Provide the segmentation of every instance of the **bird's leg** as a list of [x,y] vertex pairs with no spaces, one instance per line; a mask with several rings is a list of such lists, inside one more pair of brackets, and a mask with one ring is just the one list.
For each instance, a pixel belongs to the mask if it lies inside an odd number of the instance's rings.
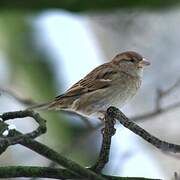
[[[105,117],[106,111],[102,111],[104,110],[100,111],[99,112],[100,116],[98,118],[104,125],[105,122]],[[104,128],[101,129],[101,134],[104,134]]]
[[99,112],[99,116],[98,118],[103,124],[105,120],[105,117],[106,111],[102,111],[104,110],[100,111]]
[[[99,121],[100,120],[104,125],[105,123],[106,118],[105,120],[106,111],[99,111],[99,112],[101,116],[98,117]],[[114,125],[116,124],[116,120],[114,119],[112,119],[113,126]],[[101,131],[102,134],[104,134],[104,128],[102,128]],[[113,133],[114,135],[116,131],[115,128]]]

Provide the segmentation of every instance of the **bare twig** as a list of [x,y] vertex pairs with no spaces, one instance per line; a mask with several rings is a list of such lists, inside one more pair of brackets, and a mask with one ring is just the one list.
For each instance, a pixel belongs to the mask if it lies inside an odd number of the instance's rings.
[[[60,154],[56,152],[50,148],[43,144],[33,140],[32,137],[34,137],[34,133],[36,136],[38,132],[35,133],[34,132],[31,138],[30,133],[24,135],[21,133],[15,130],[13,130],[13,135],[10,135],[13,137],[5,137],[0,139],[0,152],[4,152],[8,146],[15,144],[20,144],[28,148],[57,163],[65,167],[74,174],[90,179],[104,180],[105,178],[88,169],[87,169],[76,163],[66,158]],[[42,120],[38,114],[31,111],[17,111],[15,112],[11,112],[5,113],[0,116],[4,121],[9,119],[22,118],[26,117],[27,116],[34,117],[37,122],[41,122]]]
[[174,178],[173,176],[172,180],[180,180],[180,176],[179,175],[177,172],[174,172]]
[[135,122],[142,121],[140,122],[147,120],[147,119],[155,117],[164,114],[162,113],[166,113],[180,107],[180,102],[176,102],[178,103],[175,103],[171,105],[169,105],[165,107],[158,109],[153,110],[155,111],[145,113],[141,115],[137,115],[137,116],[130,118],[135,121],[137,121]]
[[159,88],[158,87],[156,95],[155,106],[154,111],[145,113],[146,114],[139,115],[131,118],[132,120],[137,121],[144,121],[150,118],[153,118],[154,117],[170,111],[176,108],[179,108],[180,106],[180,102],[177,102],[172,104],[165,107],[162,107],[161,104],[162,100],[167,96],[171,94],[179,85],[180,87],[180,77],[172,86],[165,90],[163,90]]
[[33,139],[37,137],[46,132],[46,120],[42,119],[39,114],[32,111],[16,111],[14,112],[8,112],[1,115],[0,114],[0,118],[4,121],[8,121],[6,120],[18,118],[30,117],[34,118],[37,123],[39,124],[38,128],[33,131],[29,133],[23,134],[16,134],[15,136],[15,130],[9,130],[10,132],[8,136],[6,137],[4,136],[0,138],[0,144],[2,148],[3,146],[4,151],[0,151],[0,154],[4,152],[8,146],[12,145],[17,144],[23,140],[21,139],[28,138],[33,138]]
[[2,94],[1,93],[6,93],[7,94],[11,96],[16,100],[22,104],[27,106],[31,106],[36,104],[33,100],[29,98],[25,98],[18,95],[18,94],[11,90],[10,89],[0,88],[0,92],[1,92],[0,95]]
[[[21,139],[21,141],[18,140],[18,144],[19,143],[42,155],[55,162],[63,166],[68,168],[66,173],[73,175],[73,179],[75,179],[78,175],[78,178],[85,177],[89,179],[116,179],[116,177],[104,177],[100,176],[85,168],[84,168],[59,154],[48,147],[38,142],[33,140],[26,136]],[[106,117],[106,125],[108,125],[104,131],[108,132],[104,132],[104,136],[109,133],[109,139],[114,133],[114,122],[113,117],[111,111],[108,110],[108,113]],[[109,148],[102,150],[101,153],[99,160],[99,165],[100,169],[102,169],[107,161],[108,161]],[[10,112],[11,113],[5,113],[0,117],[5,120],[6,120],[10,118],[15,118],[16,116],[20,117],[24,117],[27,112],[15,112],[14,114]],[[14,137],[18,135],[23,135],[15,130],[14,135]],[[61,172],[57,172],[56,169],[51,169],[51,171],[58,173],[62,173]],[[18,176],[19,173],[15,173],[14,176],[16,177],[20,177],[20,175]],[[22,170],[26,170],[28,169],[21,169],[21,171],[18,171],[24,173],[24,171]],[[11,170],[11,172],[17,172],[12,170]],[[105,143],[103,147],[106,147]],[[104,151],[106,155],[104,155],[103,151]],[[112,130],[110,132],[107,130]],[[8,169],[3,169],[4,171]],[[27,176],[28,178],[28,172],[27,174],[26,178]],[[42,173],[42,169],[40,169],[41,171]],[[49,176],[47,173],[47,177]],[[136,179],[138,178],[134,178],[132,179]],[[111,118],[112,118],[112,119],[108,119]],[[100,158],[103,157],[102,159]],[[39,171],[34,171],[37,172]],[[10,174],[12,173],[7,173]],[[125,178],[120,178],[123,179]]]
[[[155,137],[151,135],[143,129],[130,120],[118,109],[114,107],[109,107],[111,108],[108,108],[106,117],[105,126],[103,137],[103,140],[101,152],[97,163],[96,164],[96,171],[101,171],[102,169],[105,165],[108,160],[109,154],[109,150],[111,142],[111,138],[114,133],[114,119],[118,119],[120,123],[155,146],[160,149],[166,151],[176,152],[180,152],[180,146],[162,141]],[[68,172],[73,174],[75,177],[78,176],[78,178],[97,179],[101,180],[106,179],[117,179],[114,177],[104,177],[93,172],[89,169],[85,168],[74,162],[66,158],[45,145],[42,144],[32,139],[27,136],[23,136],[19,131],[14,130],[13,138],[14,137],[21,135],[23,137],[16,142],[32,150],[65,167],[66,167]],[[28,111],[24,112],[20,111],[21,112],[16,112],[4,113],[4,114],[0,116],[3,120],[6,120],[10,118],[23,117],[27,115],[26,113],[31,113]],[[4,145],[6,147],[10,145],[12,143]],[[30,117],[34,115],[28,114]],[[0,142],[0,144],[3,149],[3,146]],[[13,137],[6,137],[8,138],[12,138]]]
[[[157,89],[159,90],[157,90],[156,107],[154,111],[145,113],[145,114],[135,116],[129,119],[136,121],[136,122],[141,121],[141,122],[146,120],[150,118],[153,120],[153,117],[159,116],[164,113],[168,112],[177,108],[180,107],[180,102],[176,103],[173,104],[165,107],[161,107],[161,100],[166,96],[172,93],[180,84],[180,79],[178,79],[173,85],[166,90]],[[64,148],[63,152],[67,154],[69,153],[76,147],[85,141],[92,133],[98,129],[103,126],[103,123],[101,123],[97,125],[97,126],[89,128],[85,131],[84,135],[80,135],[82,136],[76,138],[71,144]],[[51,163],[50,164],[50,168],[51,166],[51,165],[55,165],[53,161],[52,164]]]
[[180,78],[176,80],[176,81],[172,86],[165,90],[161,90],[161,97],[164,97],[172,93],[172,91],[173,91],[180,86]]
[[163,151],[171,152],[176,153],[180,153],[180,145],[178,145],[166,142],[159,139],[149,133],[132,121],[127,118],[118,108],[114,107],[110,107],[109,109],[108,107],[107,113],[113,118],[118,120],[123,126],[127,128],[133,132],[138,135],[145,140],[159,149],[161,149]]
[[155,108],[157,112],[161,111],[161,101],[163,97],[162,92],[162,90],[161,89],[157,89],[156,93],[157,91],[156,96]]
[[113,118],[109,117],[107,113],[106,114],[104,119],[105,121],[105,126],[102,130],[102,135],[103,137],[101,149],[98,160],[95,165],[90,169],[92,169],[96,172],[101,172],[104,167],[109,160],[109,156],[111,143],[111,139],[112,137],[115,133],[116,129],[114,128],[115,122]]
[[[4,88],[0,88],[0,92],[4,93],[6,93],[11,96],[20,103],[26,106],[33,106],[37,104],[36,102],[35,104],[35,101],[29,98],[22,97],[18,95],[18,94],[11,90],[7,88],[6,89]],[[78,116],[84,123],[88,128],[93,128],[92,124],[91,123],[88,118],[85,117],[78,114],[74,112],[69,112],[62,110],[61,111],[61,112],[65,112],[66,114]],[[1,93],[0,94],[1,96]]]
[[[177,88],[180,86],[180,77],[172,86],[165,90],[163,90],[159,88],[157,89],[157,93],[156,98],[154,111],[145,113],[141,115],[137,115],[137,116],[131,118],[132,120],[137,121],[144,121],[150,118],[152,118],[154,117],[170,111],[176,108],[179,108],[180,106],[180,102],[177,102],[172,104],[165,107],[161,107],[161,102],[163,99],[164,98],[170,94]],[[35,105],[34,101],[28,98],[24,98],[20,97],[15,93],[8,89],[6,89],[0,88],[0,91],[7,93],[12,96],[21,103],[25,105]],[[88,128],[92,129],[92,132],[94,129],[98,129],[98,127],[100,126],[99,124],[97,128],[92,126],[88,119],[81,116],[80,117],[84,122],[87,126]],[[66,112],[65,113],[69,114],[72,115],[72,114],[75,115],[80,116],[76,113],[70,112]],[[62,110],[63,113],[64,111]]]
[[156,104],[155,108],[157,111],[161,111],[161,102],[163,99],[164,98],[170,94],[179,86],[180,86],[180,77],[172,86],[165,90],[158,88],[157,91],[156,103],[155,106]]
[[[41,128],[45,126],[45,122],[44,119],[41,123],[41,117],[36,113],[29,111],[20,111],[16,112],[12,112],[6,113],[0,116],[4,121],[9,119],[18,118],[16,117],[22,118],[28,116],[33,117],[40,125],[36,130],[30,133],[24,134],[24,135],[15,130],[10,133],[8,137],[0,138],[0,152],[4,152],[9,145],[16,144],[18,143],[23,145],[55,162],[67,168],[66,172],[72,173],[73,179],[77,176],[79,178],[84,177],[100,179],[104,179],[105,177],[108,179],[116,179],[116,177],[103,176],[104,178],[72,161],[62,156],[48,147],[32,139],[40,135],[45,132],[46,128],[45,129]],[[100,154],[97,163],[93,167],[94,172],[101,172],[105,165],[108,161],[111,142],[111,138],[114,133],[114,119],[116,119],[123,125],[141,137],[145,140],[163,151],[167,152],[180,153],[180,145],[169,143],[161,140],[150,134],[146,131],[127,118],[120,110],[114,107],[110,107],[107,111],[104,133],[103,134],[103,140]],[[170,94],[173,90],[179,86],[180,80],[173,85],[173,86],[168,89],[164,91],[158,89],[156,103],[156,108],[153,112],[147,113],[143,115],[134,117],[133,120],[142,120],[156,116],[169,111],[175,108],[180,107],[180,102],[161,108],[161,100],[166,96]],[[90,128],[90,132],[100,127],[101,124],[96,127]],[[52,171],[57,170],[52,168],[51,168]],[[21,175],[17,177],[22,177]],[[44,123],[44,125],[40,126]]]
[[[154,117],[162,115],[164,113],[166,113],[180,107],[180,102],[176,103],[172,105],[166,106],[168,107],[161,108],[160,112],[159,110],[155,110],[151,112],[150,112],[140,115],[135,116],[131,118],[130,119],[134,121],[139,122],[139,121],[142,122],[150,118],[151,118],[152,122]],[[69,153],[77,146],[78,146],[86,140],[90,135],[104,125],[102,124],[104,123],[101,123],[96,126],[90,129],[90,128],[85,131],[85,133],[76,139],[69,145],[63,149],[63,153],[69,154],[67,153]]]
[[[46,167],[28,166],[6,166],[4,167],[0,167],[0,178],[6,178],[25,177],[29,177],[44,178],[63,179],[63,180],[68,179],[81,179],[81,177],[70,172],[65,169],[55,168]],[[152,179],[140,177],[120,177],[105,175],[102,174],[102,175],[105,179],[112,180],[160,180],[158,179]]]

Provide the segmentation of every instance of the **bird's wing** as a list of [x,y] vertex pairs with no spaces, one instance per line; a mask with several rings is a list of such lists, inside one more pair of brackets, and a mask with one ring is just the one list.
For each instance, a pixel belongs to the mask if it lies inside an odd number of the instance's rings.
[[59,96],[56,97],[56,100],[59,100],[63,98],[74,97],[78,98],[81,95],[86,93],[109,87],[110,83],[111,84],[112,79],[111,77],[118,72],[114,70],[113,66],[109,63],[106,63],[96,68],[92,71],[86,76],[70,88],[63,94]]

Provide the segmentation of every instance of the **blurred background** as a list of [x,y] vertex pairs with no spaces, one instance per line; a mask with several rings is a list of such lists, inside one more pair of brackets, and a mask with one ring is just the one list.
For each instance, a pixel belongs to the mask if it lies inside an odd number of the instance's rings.
[[[76,0],[60,2],[52,1],[34,1],[24,4],[18,1],[7,1],[0,1],[0,87],[1,91],[0,98],[0,113],[23,109],[27,107],[31,100],[37,103],[49,101],[64,91],[94,68],[99,65],[112,59],[117,53],[128,50],[138,51],[152,63],[145,71],[142,87],[138,94],[122,111],[129,117],[136,117],[156,111],[159,106],[165,108],[180,102],[179,84],[180,74],[180,32],[180,9],[179,2],[175,0],[161,1],[163,0],[135,1],[129,0],[125,2],[120,0],[104,1],[99,0],[89,2]],[[174,172],[180,173],[180,156],[163,153],[137,136],[118,124],[116,133],[112,143],[110,160],[103,173],[121,176],[137,176],[166,179],[174,179]],[[55,112],[41,112],[42,116],[47,119],[48,132],[38,139],[57,151],[85,166],[90,166],[96,161],[101,143],[101,129],[96,128],[99,123],[97,119],[90,120],[91,126],[78,117]],[[180,118],[179,109],[177,106],[169,111],[146,118],[134,118],[138,124],[152,134],[161,139],[173,143],[180,144]],[[8,149],[0,158],[0,165],[35,165],[48,166],[53,165],[48,160],[21,146],[17,145]],[[37,126],[31,118],[11,121],[8,124],[15,124],[18,130],[25,132],[30,131]],[[158,90],[167,91],[170,87],[170,91],[157,102]]]

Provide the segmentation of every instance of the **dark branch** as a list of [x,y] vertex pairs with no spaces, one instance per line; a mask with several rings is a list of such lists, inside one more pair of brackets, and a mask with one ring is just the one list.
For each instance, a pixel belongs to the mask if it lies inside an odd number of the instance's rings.
[[[0,167],[0,178],[8,178],[27,177],[46,178],[63,179],[63,180],[68,179],[79,179],[82,177],[73,174],[65,169],[55,168],[45,167],[27,166],[9,166],[5,167]],[[105,175],[101,175],[105,178],[109,180],[159,180],[157,179],[153,179],[138,177],[118,177]]]
[[159,89],[160,93],[160,97],[163,98],[163,97],[167,96],[173,92],[171,91],[173,91],[180,86],[180,78],[178,78],[174,84],[167,89],[165,90]]
[[165,90],[160,88],[157,89],[155,104],[155,106],[154,111],[150,112],[148,112],[144,114],[134,117],[131,118],[132,120],[137,121],[144,121],[150,118],[152,119],[154,117],[170,111],[180,107],[180,102],[177,102],[172,104],[165,107],[162,107],[161,103],[164,98],[173,93],[174,90],[180,86],[180,78],[178,79],[177,79],[175,83],[173,85],[166,89]]
[[[73,173],[82,177],[86,177],[90,179],[95,179],[104,180],[104,178],[91,171],[68,159],[56,152],[50,148],[32,139],[33,138],[37,137],[37,135],[41,135],[39,133],[39,129],[42,126],[38,126],[40,127],[36,130],[31,133],[23,134],[15,130],[13,130],[13,134],[11,134],[11,137],[4,137],[0,139],[0,146],[3,150],[2,153],[9,146],[15,144],[20,144],[24,146],[49,159],[68,169]],[[1,118],[5,121],[9,119],[22,118],[29,116],[34,118],[38,123],[42,123],[44,126],[44,121],[38,114],[31,111],[18,111],[14,112],[10,112],[2,114],[0,117]]]
[[5,167],[0,167],[0,178],[9,178],[26,177],[31,177],[46,178],[63,179],[68,179],[73,177],[76,178],[81,178],[81,177],[70,172],[64,169],[60,169],[44,167],[32,166],[9,166]]
[[[52,178],[71,179],[87,177],[89,179],[116,179],[127,179],[127,178],[119,177],[108,176],[102,175],[103,176],[97,175],[90,170],[82,167],[76,163],[66,158],[54,151],[48,147],[28,137],[27,134],[24,135],[19,132],[15,130],[14,129],[13,137],[7,137],[7,139],[11,139],[9,144],[6,144],[5,148],[12,144],[12,138],[14,138],[13,140],[13,144],[17,143],[16,142],[21,144],[40,154],[57,163],[67,168],[67,170],[63,169],[57,169],[44,167],[23,167],[19,166],[13,167],[0,167],[0,177],[2,178],[19,177],[43,177]],[[105,127],[104,133],[103,137],[108,139],[104,139],[103,142],[101,153],[99,160],[97,164],[97,170],[101,170],[104,166],[105,164],[108,160],[109,152],[111,137],[114,133],[114,122],[109,119],[110,117],[106,116]],[[36,121],[44,126],[45,120],[44,120],[39,116],[40,115],[30,111],[19,111],[17,112],[13,112],[5,113],[0,117],[5,121],[9,119],[20,118],[21,118],[29,116],[35,118]],[[107,146],[105,145],[106,141],[109,145]],[[135,178],[128,178],[129,179],[137,179]],[[140,178],[142,179],[146,179],[147,178]],[[1,142],[0,145],[2,145]]]
[[95,165],[90,169],[92,169],[96,172],[101,172],[104,167],[108,161],[109,159],[110,150],[111,144],[111,139],[112,137],[115,133],[116,129],[114,128],[115,122],[113,118],[109,117],[107,113],[105,115],[104,121],[105,119],[105,126],[102,130],[102,135],[103,137],[101,149],[98,160]]
[[[32,111],[16,111],[14,112],[8,112],[1,115],[0,114],[0,118],[4,121],[6,121],[10,119],[21,118],[28,117],[32,117],[38,124],[39,125],[38,128],[31,132],[30,133],[22,134],[14,130],[9,130],[9,134],[6,138],[5,136],[0,138],[0,146],[2,149],[0,150],[0,154],[4,152],[8,146],[20,143],[24,138],[31,138],[33,139],[45,133],[46,131],[46,120],[43,119],[39,114]],[[7,128],[8,126],[8,125],[4,123]]]
[[16,100],[22,104],[27,106],[31,106],[37,104],[30,98],[25,98],[20,96],[13,91],[7,88],[6,89],[4,88],[0,88],[0,93],[1,91],[0,95],[3,93],[5,93],[11,96]]
[[83,167],[75,162],[70,160],[58,153],[53,150],[45,145],[33,140],[32,140],[28,138],[24,139],[20,144],[21,144],[26,147],[45,157],[53,161],[66,168],[75,174],[78,175],[78,174],[83,177],[92,178],[103,179],[105,179],[98,175],[97,175],[93,172]]
[[[45,120],[41,118],[38,114],[31,111],[18,111],[14,112],[11,112],[0,115],[3,121],[10,119],[19,118],[23,118],[28,116],[34,118],[38,122],[39,126],[35,131],[23,135],[23,134],[15,130],[12,131],[8,137],[2,137],[0,140],[1,153],[10,145],[15,144],[20,144],[34,151],[64,167],[68,169],[62,169],[57,172],[58,169],[53,168],[49,169],[47,168],[42,170],[49,170],[47,177],[54,176],[50,173],[54,172],[56,175],[58,172],[60,177],[64,171],[69,174],[67,175],[73,176],[73,179],[77,178],[81,179],[82,178],[102,180],[105,179],[117,179],[117,177],[111,177],[99,175],[93,172],[92,170],[85,168],[78,164],[70,160],[46,146],[32,139],[40,135],[46,131]],[[100,154],[97,163],[93,167],[94,172],[101,172],[107,162],[108,162],[111,142],[111,137],[115,134],[114,124],[116,118],[121,124],[129,129],[156,147],[164,151],[169,152],[180,152],[180,145],[169,143],[161,140],[150,134],[146,131],[127,118],[120,110],[114,107],[110,107],[107,111],[105,118],[105,126],[103,136],[103,140]],[[0,122],[5,124],[7,126],[6,122]],[[42,172],[41,169],[39,169],[39,172]],[[18,177],[17,173],[15,177]],[[6,168],[2,170],[7,170]],[[35,176],[30,176],[33,177]]]
[[154,111],[145,113],[146,114],[138,115],[136,116],[131,118],[132,120],[137,122],[140,121],[142,122],[150,118],[152,119],[150,120],[154,120],[151,118],[157,117],[155,116],[160,116],[161,114],[166,113],[180,107],[180,102],[178,102],[171,105],[169,105],[167,106],[162,108],[162,107],[159,109],[155,109]]
[[132,121],[127,118],[118,108],[114,107],[109,107],[111,108],[108,108],[107,112],[113,119],[117,119],[122,125],[130,130],[141,137],[145,140],[153,145],[159,149],[161,149],[163,151],[171,152],[176,153],[180,153],[180,145],[178,145],[166,142],[159,139],[152,135],[136,124]]

